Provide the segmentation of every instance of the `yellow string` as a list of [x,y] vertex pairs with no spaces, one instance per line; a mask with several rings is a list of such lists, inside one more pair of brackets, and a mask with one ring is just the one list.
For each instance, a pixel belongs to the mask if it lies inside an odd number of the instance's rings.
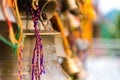
[[67,56],[71,56],[72,54],[72,53],[69,47],[68,41],[65,35],[63,26],[62,22],[59,17],[58,14],[59,13],[55,13],[53,17],[54,18],[56,19],[57,23],[55,23],[59,25],[58,26],[61,32],[63,39],[65,49]]
[[[16,11],[15,14],[16,12],[16,16],[18,20],[18,22],[20,29],[20,34],[19,38],[18,43],[21,43],[22,39],[22,32],[23,34],[22,29],[22,23],[19,12],[17,2],[17,0],[14,0],[15,7]],[[18,80],[20,80],[20,76],[22,75],[22,71],[20,67],[22,67],[22,63],[21,58],[22,58],[22,54],[20,50],[20,47],[17,51],[18,57],[18,59],[20,63],[18,67],[18,68],[20,72],[18,74]],[[21,56],[20,57],[20,55],[21,55]]]
[[18,21],[18,22],[20,29],[20,34],[19,38],[18,43],[21,43],[22,39],[22,32],[23,34],[22,29],[22,23],[19,12],[17,2],[17,0],[14,0],[16,11],[17,16],[16,14]]
[[18,80],[21,80],[21,77],[19,76],[22,76],[22,68],[21,70],[22,66],[22,58],[21,60],[22,56],[22,53],[20,49],[21,49],[19,46],[17,54],[18,53],[17,55],[18,57],[19,64],[18,68],[20,72],[18,74]]

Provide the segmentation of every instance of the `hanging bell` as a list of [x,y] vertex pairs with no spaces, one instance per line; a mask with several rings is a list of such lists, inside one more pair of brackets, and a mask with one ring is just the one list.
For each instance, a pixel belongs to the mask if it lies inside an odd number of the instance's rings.
[[74,75],[80,72],[80,67],[78,65],[79,61],[77,61],[76,57],[66,57],[63,62],[62,65],[63,69],[70,75]]
[[41,0],[39,1],[40,11],[41,11],[40,14],[40,19],[41,21],[45,21],[51,19],[53,15],[57,8],[57,1],[55,0]]

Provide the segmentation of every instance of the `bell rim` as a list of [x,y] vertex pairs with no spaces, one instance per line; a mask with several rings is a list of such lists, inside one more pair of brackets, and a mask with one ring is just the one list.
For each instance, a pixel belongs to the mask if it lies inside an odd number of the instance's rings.
[[[41,14],[42,15],[41,13],[47,4],[51,2],[54,2],[56,5],[55,4],[56,7],[54,11],[55,12],[57,8],[57,3],[55,0],[48,0],[43,6],[40,11],[41,11],[40,14],[40,20],[42,21],[46,21],[42,18]],[[53,17],[51,16],[48,20]]]

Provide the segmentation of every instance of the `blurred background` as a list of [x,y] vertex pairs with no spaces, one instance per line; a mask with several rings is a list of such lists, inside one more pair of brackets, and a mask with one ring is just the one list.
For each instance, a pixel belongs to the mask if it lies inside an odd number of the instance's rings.
[[[73,79],[78,80],[119,80],[120,72],[120,62],[119,64],[120,58],[120,4],[120,0],[75,0],[57,0],[61,2],[60,3],[58,12],[64,27],[64,32],[68,40],[72,53],[76,55],[79,60],[80,70],[81,68],[80,72],[75,75]],[[66,70],[64,67],[63,65],[63,69]],[[68,72],[66,71],[69,75],[69,70]],[[75,70],[73,69],[68,69],[71,70]],[[76,77],[77,75],[77,79]]]
[[[119,80],[120,72],[120,62],[119,64],[120,58],[120,4],[120,0],[76,0],[57,0],[61,2],[61,5],[59,6],[60,10],[59,14],[64,26],[64,31],[67,38],[69,42],[70,48],[73,53],[73,54],[77,55],[82,67],[80,73],[77,74],[77,78],[73,78],[73,79],[78,80]],[[77,4],[77,8],[76,6],[75,4]]]
[[120,4],[120,0],[92,0],[92,1],[96,15],[97,18],[93,24],[93,39],[92,43],[93,51],[94,52],[90,53],[92,55],[89,55],[85,62],[85,66],[88,73],[88,76],[86,80],[119,80],[120,72],[120,62],[119,64],[120,58]]

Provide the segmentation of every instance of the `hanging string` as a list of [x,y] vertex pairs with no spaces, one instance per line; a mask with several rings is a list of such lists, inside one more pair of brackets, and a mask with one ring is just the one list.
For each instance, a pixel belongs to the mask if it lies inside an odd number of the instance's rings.
[[23,37],[22,24],[22,23],[19,12],[17,2],[17,0],[14,0],[15,8],[16,14],[18,21],[18,22],[20,29],[20,35],[19,36],[18,43],[22,43],[21,42],[23,38]]
[[45,73],[43,63],[43,50],[42,41],[40,35],[40,33],[38,27],[38,20],[40,15],[40,11],[39,6],[35,6],[38,8],[36,9],[33,8],[35,7],[31,8],[33,23],[34,21],[34,27],[36,39],[35,47],[33,52],[32,65],[32,80],[34,80],[35,77],[35,80],[40,80],[40,75],[43,73]]
[[22,59],[23,49],[20,45],[18,55],[18,66],[19,64],[18,69],[18,80],[22,80]]
[[[17,40],[18,38],[18,43],[20,43],[24,41],[22,28],[22,23],[19,12],[18,7],[17,0],[14,0],[14,4],[15,6],[14,11],[16,14],[17,20],[18,18],[18,24],[20,28],[19,29],[19,34],[20,35],[16,35]],[[19,36],[19,39],[18,37]],[[19,49],[18,48],[18,50],[19,50]]]
[[69,58],[72,54],[72,50],[71,52],[68,41],[65,35],[63,25],[59,17],[58,13],[55,13],[53,17],[53,18],[60,30],[61,34],[63,38],[63,41],[65,49],[67,56],[69,56]]
[[[22,27],[22,23],[19,12],[17,2],[17,0],[14,0],[15,8],[16,15],[18,20],[18,23],[20,27],[19,32],[20,32],[19,37],[19,39],[17,36],[18,42],[19,44],[22,40],[23,35],[21,34],[23,34]],[[22,80],[22,57],[23,51],[23,47],[19,46],[21,47],[17,50],[18,52],[18,66],[19,64],[18,69],[18,80]]]

